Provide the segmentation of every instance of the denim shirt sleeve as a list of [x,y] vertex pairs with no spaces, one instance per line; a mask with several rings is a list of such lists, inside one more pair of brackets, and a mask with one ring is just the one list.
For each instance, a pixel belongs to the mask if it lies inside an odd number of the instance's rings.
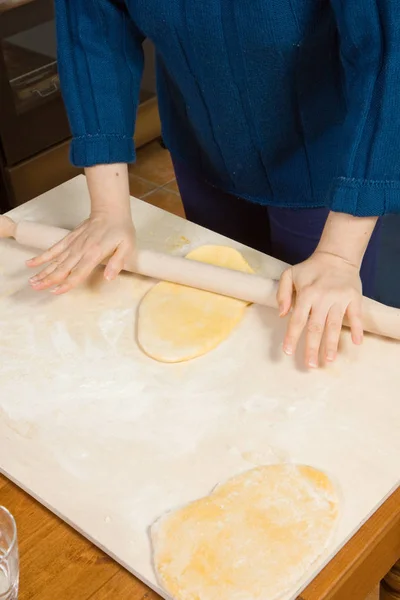
[[400,212],[400,7],[397,0],[331,0],[337,23],[339,34],[344,87],[347,105],[347,115],[343,125],[338,156],[338,177],[333,181],[329,196],[330,207],[335,211],[361,216],[378,216],[391,212]]
[[131,162],[136,158],[133,138],[143,64],[142,35],[126,12],[125,3],[119,0],[55,0],[59,69],[62,92],[73,136],[71,147],[71,160],[74,165],[84,167],[108,163]]

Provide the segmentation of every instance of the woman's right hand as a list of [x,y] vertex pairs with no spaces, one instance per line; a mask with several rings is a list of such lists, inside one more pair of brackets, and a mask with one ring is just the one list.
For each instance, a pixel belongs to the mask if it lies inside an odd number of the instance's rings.
[[53,293],[62,294],[82,283],[98,265],[107,261],[104,275],[107,280],[114,280],[125,265],[131,261],[135,248],[135,231],[130,210],[128,174],[126,165],[100,165],[86,170],[92,206],[90,217],[64,238],[47,251],[28,261],[28,267],[39,267],[48,263],[44,269],[29,280],[34,290],[43,290],[51,288]]
[[104,275],[107,280],[114,280],[132,256],[135,249],[135,231],[130,214],[99,214],[94,213],[76,229],[47,251],[27,262],[29,267],[38,267],[48,263],[47,267],[29,280],[34,290],[43,290],[51,288],[53,293],[62,294],[82,283],[99,264],[109,258],[105,270]]

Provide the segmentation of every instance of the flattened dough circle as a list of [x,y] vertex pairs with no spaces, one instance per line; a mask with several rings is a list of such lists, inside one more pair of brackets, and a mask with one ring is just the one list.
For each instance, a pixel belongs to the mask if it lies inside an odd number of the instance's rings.
[[[171,363],[185,361],[202,355],[213,349],[226,338],[240,321],[243,316],[247,303],[243,301],[180,285],[167,282],[159,282],[145,295],[139,307],[138,320],[138,343],[147,355],[159,361]],[[252,269],[238,251],[230,247],[207,245],[196,249],[187,254],[188,259],[204,262],[231,269],[252,273]]]
[[176,600],[277,600],[285,591],[292,590],[322,553],[330,541],[338,515],[338,500],[334,486],[325,474],[311,467],[300,465],[281,464],[256,468],[233,478],[216,488],[212,494],[163,517],[153,525],[152,534],[155,567],[160,585]]

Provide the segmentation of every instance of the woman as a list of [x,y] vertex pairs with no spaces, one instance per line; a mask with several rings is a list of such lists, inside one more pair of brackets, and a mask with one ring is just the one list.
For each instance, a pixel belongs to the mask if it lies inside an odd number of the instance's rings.
[[335,360],[342,321],[347,314],[354,344],[362,343],[361,290],[372,297],[378,235],[375,229],[379,215],[400,210],[400,152],[396,151],[400,137],[400,109],[398,102],[400,83],[400,13],[397,0],[111,0],[56,0],[60,75],[73,135],[71,154],[74,165],[85,167],[91,200],[91,217],[53,248],[28,263],[33,267],[50,263],[30,284],[38,290],[56,286],[53,293],[62,294],[83,281],[102,260],[110,256],[104,277],[114,279],[135,247],[135,233],[130,214],[127,164],[136,158],[132,140],[143,62],[142,41],[148,36],[156,46],[159,97],[164,139],[171,152],[181,193],[188,218],[295,264],[282,275],[278,295],[281,316],[292,310],[283,350],[292,355],[302,332],[307,327],[306,364],[316,368],[323,336],[324,359]]

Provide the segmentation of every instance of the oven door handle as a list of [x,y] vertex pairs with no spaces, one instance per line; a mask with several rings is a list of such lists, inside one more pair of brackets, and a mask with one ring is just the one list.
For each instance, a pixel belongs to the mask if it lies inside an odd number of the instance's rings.
[[32,90],[32,94],[38,95],[39,97],[44,98],[45,98],[59,91],[59,88],[55,82],[53,81],[51,85],[48,87],[42,90],[38,89],[37,88]]

